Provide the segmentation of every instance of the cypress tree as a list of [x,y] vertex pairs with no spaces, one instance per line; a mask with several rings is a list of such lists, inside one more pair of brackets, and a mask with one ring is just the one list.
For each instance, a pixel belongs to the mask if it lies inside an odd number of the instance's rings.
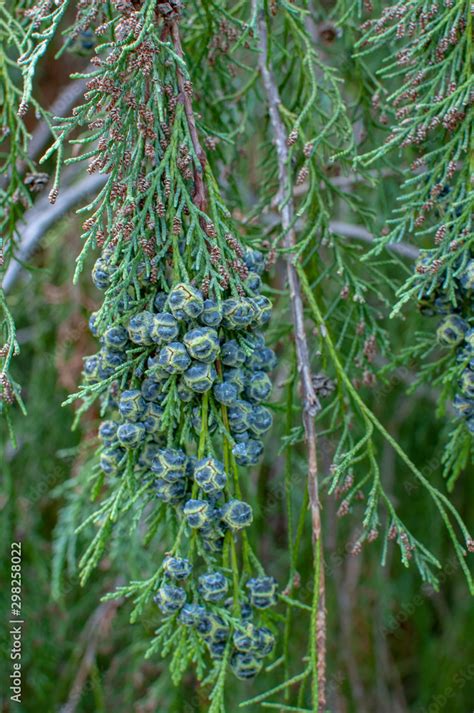
[[[8,515],[1,539],[13,541],[22,527],[21,486],[15,482],[23,462],[28,510],[43,500],[54,512],[43,533],[37,513],[32,519],[25,567],[39,576],[57,606],[66,607],[72,638],[91,617],[72,648],[67,643],[68,631],[45,617],[71,661],[51,699],[64,711],[116,708],[113,676],[133,674],[141,683],[127,683],[122,709],[227,712],[235,710],[336,711],[384,710],[383,695],[370,691],[376,676],[377,652],[369,676],[360,665],[362,654],[354,636],[354,598],[364,591],[350,563],[358,562],[377,592],[377,612],[388,592],[423,586],[434,593],[452,577],[472,595],[469,482],[474,426],[472,187],[472,16],[467,2],[401,2],[388,6],[343,2],[316,8],[312,2],[166,2],[123,0],[50,3],[10,2],[0,8],[1,179],[0,184],[1,280],[0,410],[4,428]],[[38,300],[49,279],[67,285],[61,308],[37,312],[44,333],[24,339],[31,316],[18,296],[20,288]],[[75,70],[52,111],[40,100],[43,69],[72,59]],[[41,374],[50,403],[54,455],[45,449],[41,407]],[[377,621],[368,646],[387,655],[389,635],[401,627]],[[33,481],[31,457],[23,452],[29,438],[48,474],[43,492]],[[81,234],[73,271],[62,242],[70,229]],[[38,665],[49,686],[61,666],[53,654]],[[57,373],[69,391],[64,403],[73,432],[58,411]],[[454,693],[464,706],[470,678],[466,674]],[[431,705],[421,685],[409,704]],[[101,632],[115,650],[103,664]],[[43,263],[25,283],[24,263]],[[46,232],[49,237],[41,261],[34,254]],[[47,563],[40,555],[44,537],[52,551]],[[34,682],[27,692],[41,700],[41,685]],[[121,622],[118,633],[107,629],[112,619]]]

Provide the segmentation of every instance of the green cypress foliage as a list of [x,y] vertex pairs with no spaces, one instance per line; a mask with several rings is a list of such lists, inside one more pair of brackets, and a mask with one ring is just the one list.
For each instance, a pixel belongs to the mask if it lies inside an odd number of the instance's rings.
[[[29,438],[47,468],[60,474],[46,484],[62,507],[54,514],[51,597],[67,607],[73,636],[57,624],[61,641],[74,640],[84,614],[91,615],[90,648],[63,643],[75,665],[82,649],[84,655],[77,673],[65,670],[65,685],[53,698],[84,709],[106,710],[105,695],[113,705],[115,687],[101,673],[97,621],[118,620],[121,626],[109,635],[117,649],[126,649],[127,663],[111,657],[118,674],[146,680],[147,664],[154,680],[147,680],[144,692],[127,683],[127,706],[171,711],[229,712],[237,707],[322,712],[333,709],[339,685],[336,668],[347,669],[351,704],[357,712],[381,707],[377,693],[364,696],[351,642],[353,606],[347,589],[354,574],[339,576],[340,548],[363,561],[367,578],[388,599],[408,582],[415,592],[421,579],[430,592],[446,580],[447,564],[474,594],[469,555],[474,545],[463,516],[470,513],[451,490],[468,487],[474,429],[474,251],[472,242],[472,16],[465,0],[416,0],[373,9],[370,2],[338,2],[330,9],[316,8],[310,0],[230,3],[170,0],[24,1],[0,6],[0,416],[5,417],[7,502],[10,516],[2,536],[12,539],[23,505],[16,491],[14,463],[33,473],[32,463],[22,454],[22,412],[39,423],[37,405],[42,387],[56,400],[52,352],[60,373],[63,344],[54,345],[51,323],[32,341],[21,327],[30,318],[16,292],[9,298],[11,269],[30,257],[22,241],[22,222],[48,182],[49,203],[57,209],[67,184],[82,222],[82,248],[73,275],[78,294],[87,295],[87,334],[79,326],[76,351],[83,358],[78,388],[65,399],[79,432],[68,441],[52,407],[51,439],[56,455],[44,452],[44,422]],[[74,80],[85,87],[72,109],[53,117],[36,100],[43,62],[74,57]],[[35,273],[25,293],[38,302],[49,272],[61,274],[64,247],[44,247],[50,266]],[[41,160],[29,128],[38,120],[52,138]],[[32,558],[43,587],[51,574],[32,544]],[[379,619],[366,637],[386,647],[385,626]],[[31,534],[43,538],[39,513],[32,517]],[[83,181],[97,178],[97,192],[82,194]],[[92,686],[81,703],[73,700],[88,678]],[[59,666],[51,661],[42,668],[50,680]],[[428,463],[435,428],[440,446]],[[67,219],[53,228],[61,238],[67,233]],[[331,643],[337,628],[347,650]],[[34,508],[42,495],[26,494]]]

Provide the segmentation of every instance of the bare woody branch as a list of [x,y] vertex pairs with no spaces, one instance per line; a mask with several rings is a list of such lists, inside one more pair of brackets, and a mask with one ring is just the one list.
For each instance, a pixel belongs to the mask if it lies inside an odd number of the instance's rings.
[[[308,483],[312,521],[312,530],[315,549],[322,555],[321,509],[319,499],[318,484],[317,445],[314,418],[320,406],[313,386],[308,345],[304,321],[304,313],[300,282],[294,266],[291,250],[296,245],[296,237],[293,225],[294,207],[291,182],[288,170],[289,156],[286,131],[279,112],[280,98],[278,88],[269,62],[268,51],[267,29],[263,11],[259,6],[258,0],[253,0],[253,9],[257,16],[257,25],[259,40],[259,67],[266,95],[272,133],[277,155],[279,188],[277,198],[284,235],[284,246],[289,249],[286,259],[286,263],[295,339],[297,363],[303,398],[303,414],[308,460]],[[325,704],[325,682],[326,674],[325,665],[326,629],[324,567],[320,566],[318,609],[316,616],[316,645],[318,673],[318,710],[323,711]]]
[[85,178],[69,187],[61,193],[54,206],[50,205],[47,196],[40,198],[25,214],[21,223],[18,227],[18,233],[20,237],[19,243],[14,257],[11,261],[3,278],[1,286],[6,294],[11,290],[22,270],[24,264],[34,252],[45,233],[59,220],[75,207],[86,197],[95,194],[105,183],[106,177],[102,174],[95,174]]

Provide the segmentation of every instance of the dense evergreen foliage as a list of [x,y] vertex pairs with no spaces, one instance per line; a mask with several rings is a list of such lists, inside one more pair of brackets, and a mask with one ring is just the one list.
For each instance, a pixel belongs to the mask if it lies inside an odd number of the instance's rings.
[[[201,2],[22,0],[0,5],[0,371],[2,455],[1,534],[5,581],[10,581],[10,542],[22,541],[23,691],[18,705],[2,685],[2,710],[225,712],[244,710],[393,713],[471,710],[474,685],[471,602],[473,537],[474,326],[472,14],[466,0],[379,2]],[[8,629],[2,630],[2,683],[10,676]],[[11,592],[7,586],[1,595],[7,624]]]

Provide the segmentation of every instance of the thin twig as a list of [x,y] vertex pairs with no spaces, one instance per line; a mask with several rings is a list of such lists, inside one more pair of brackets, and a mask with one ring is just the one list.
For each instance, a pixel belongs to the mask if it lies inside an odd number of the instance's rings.
[[[308,483],[312,521],[312,528],[315,551],[319,549],[320,561],[324,563],[322,543],[321,514],[318,490],[318,475],[316,435],[314,417],[320,406],[313,386],[308,346],[304,321],[304,314],[300,283],[293,262],[292,252],[288,252],[286,262],[295,338],[298,370],[303,396],[303,419],[307,446],[308,466]],[[281,103],[277,86],[268,59],[268,44],[266,23],[264,13],[257,0],[253,0],[253,9],[257,19],[259,42],[259,67],[267,99],[270,119],[277,156],[279,189],[277,197],[284,234],[284,245],[291,250],[296,245],[296,237],[293,225],[294,208],[291,185],[288,170],[289,157],[286,131],[278,109]],[[315,644],[317,658],[318,710],[323,710],[325,705],[325,678],[326,622],[325,599],[324,566],[320,566],[318,609],[316,613],[316,640]]]
[[[384,177],[394,177],[398,175],[394,170],[390,169],[368,171],[366,174],[358,173],[354,173],[347,175],[343,175],[328,177],[320,182],[320,188],[325,188],[328,182],[335,187],[346,189],[350,189],[354,184],[369,182],[372,178],[377,179]],[[295,186],[293,192],[295,197],[305,196],[308,190],[308,185],[306,182]]]
[[[340,221],[330,221],[329,226],[329,233],[338,234],[350,239],[359,240],[368,244],[375,244],[378,238],[364,227]],[[415,246],[402,242],[390,243],[385,245],[385,249],[411,260],[417,260],[421,251]],[[261,220],[267,228],[272,228],[280,224],[280,216],[273,212],[261,216]],[[297,219],[294,224],[294,228],[297,233],[304,228],[302,219]]]
[[[193,198],[196,205],[201,211],[205,211],[207,203],[207,197],[203,178],[206,161],[206,155],[200,143],[193,111],[191,97],[191,87],[186,84],[184,76],[179,66],[176,66],[177,79],[181,97],[180,98],[183,103],[191,139],[197,157],[201,165],[194,165],[194,175],[195,193]],[[170,31],[176,53],[183,60],[183,51],[179,32],[178,21],[176,20],[170,23]]]
[[[329,225],[330,231],[334,233],[339,233],[347,237],[356,239],[368,243],[374,243],[376,239],[375,236],[363,227],[343,222],[333,221]],[[388,243],[386,248],[404,257],[415,260],[419,257],[419,249],[406,243]]]

